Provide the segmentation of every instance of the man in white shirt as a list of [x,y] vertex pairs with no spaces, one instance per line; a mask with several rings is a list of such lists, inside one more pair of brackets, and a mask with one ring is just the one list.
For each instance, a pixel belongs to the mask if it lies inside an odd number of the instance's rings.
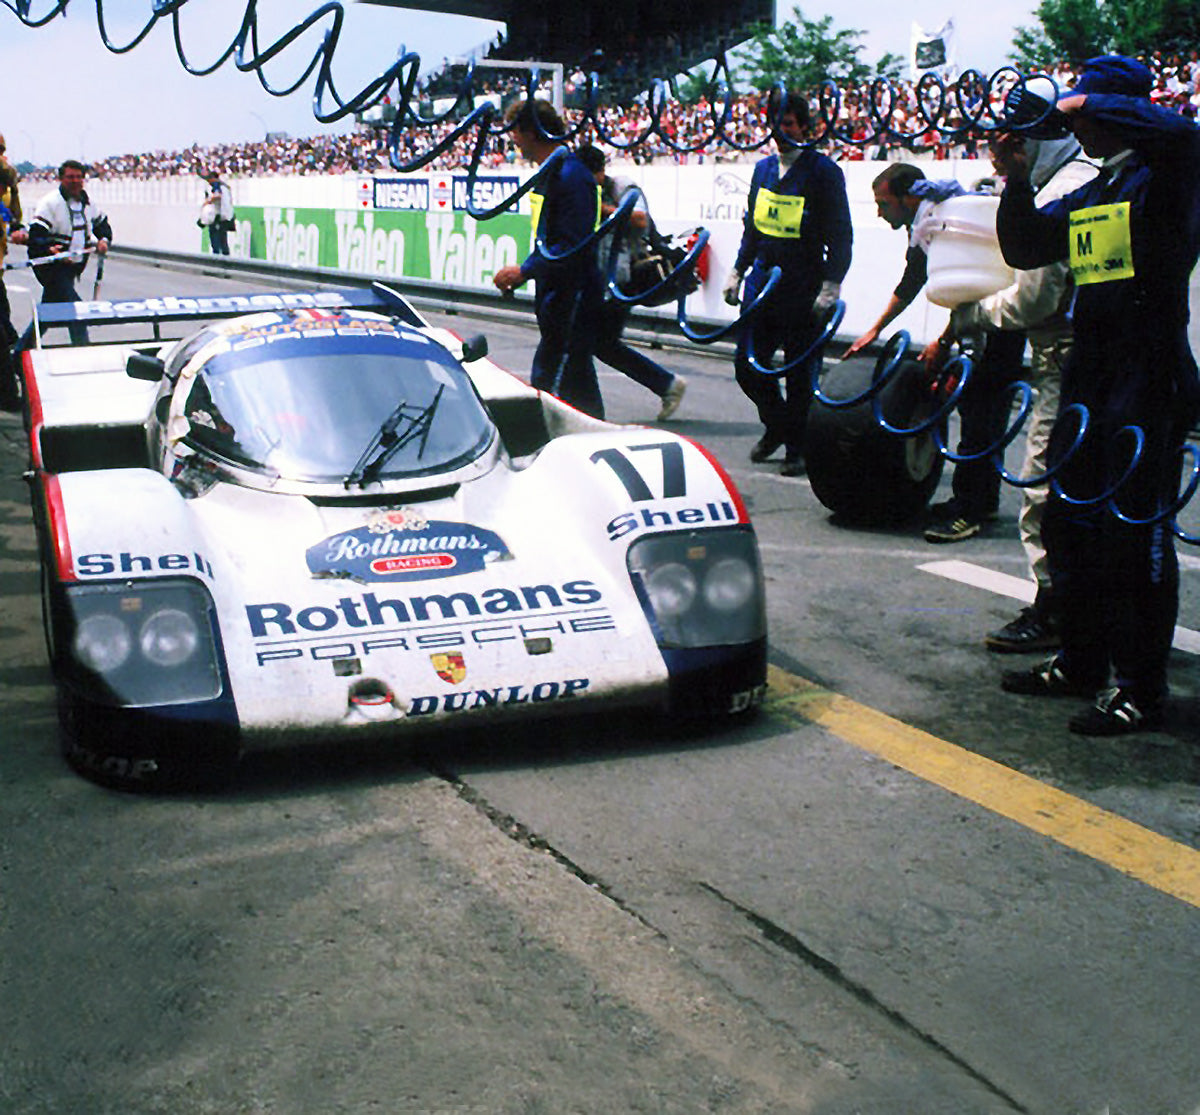
[[[68,159],[59,168],[59,188],[39,200],[28,230],[28,254],[30,259],[61,256],[63,261],[37,267],[34,271],[43,287],[42,303],[74,302],[81,300],[75,289],[75,280],[82,274],[87,262],[86,252],[94,251],[102,257],[108,250],[112,234],[107,216],[90,199],[84,187],[86,171],[82,163]],[[86,343],[87,333],[82,326],[72,325],[70,331],[73,343]]]

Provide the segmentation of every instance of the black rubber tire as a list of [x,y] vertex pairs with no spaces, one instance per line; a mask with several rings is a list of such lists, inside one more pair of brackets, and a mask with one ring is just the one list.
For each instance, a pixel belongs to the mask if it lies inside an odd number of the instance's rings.
[[[853,525],[897,525],[913,519],[928,503],[941,478],[945,458],[938,452],[932,433],[903,438],[885,430],[875,421],[870,400],[848,408],[834,408],[814,399],[805,433],[805,456],[808,476],[817,499],[839,518]],[[932,401],[925,383],[925,373],[917,361],[905,361],[880,395],[881,411],[890,424],[906,428],[917,424],[931,412]],[[860,395],[870,384],[873,368],[865,362],[834,364],[821,378],[822,393],[836,400]]]

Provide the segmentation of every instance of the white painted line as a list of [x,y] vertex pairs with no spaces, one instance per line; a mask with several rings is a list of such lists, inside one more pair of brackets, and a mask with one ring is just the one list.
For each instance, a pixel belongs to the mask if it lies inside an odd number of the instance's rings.
[[1009,597],[1028,604],[1033,602],[1036,592],[1036,585],[1031,579],[1013,576],[959,560],[944,560],[919,564],[918,569],[997,594]]
[[[1016,577],[959,560],[947,560],[919,564],[918,569],[939,576],[1027,603],[1032,603],[1035,595],[1035,586],[1032,580]],[[1173,648],[1200,656],[1200,632],[1177,625],[1174,633]]]

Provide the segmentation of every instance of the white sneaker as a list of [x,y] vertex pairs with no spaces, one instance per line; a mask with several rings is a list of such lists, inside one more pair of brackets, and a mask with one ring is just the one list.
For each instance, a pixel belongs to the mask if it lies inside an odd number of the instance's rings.
[[656,421],[664,421],[671,417],[679,407],[687,388],[686,379],[681,375],[676,374],[670,386],[662,397],[662,403]]

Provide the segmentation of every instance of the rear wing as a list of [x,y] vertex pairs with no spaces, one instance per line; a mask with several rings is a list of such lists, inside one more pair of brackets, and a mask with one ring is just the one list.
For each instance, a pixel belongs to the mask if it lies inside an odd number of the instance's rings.
[[402,295],[383,284],[376,283],[369,287],[350,287],[302,291],[155,297],[117,301],[83,301],[67,303],[40,303],[35,305],[32,323],[17,344],[16,351],[43,347],[43,335],[47,330],[64,329],[72,325],[99,326],[142,324],[150,326],[148,340],[162,340],[160,325],[175,322],[193,322],[234,317],[264,311],[288,309],[330,310],[345,309],[367,310],[398,318],[416,327],[427,328],[428,324]]

